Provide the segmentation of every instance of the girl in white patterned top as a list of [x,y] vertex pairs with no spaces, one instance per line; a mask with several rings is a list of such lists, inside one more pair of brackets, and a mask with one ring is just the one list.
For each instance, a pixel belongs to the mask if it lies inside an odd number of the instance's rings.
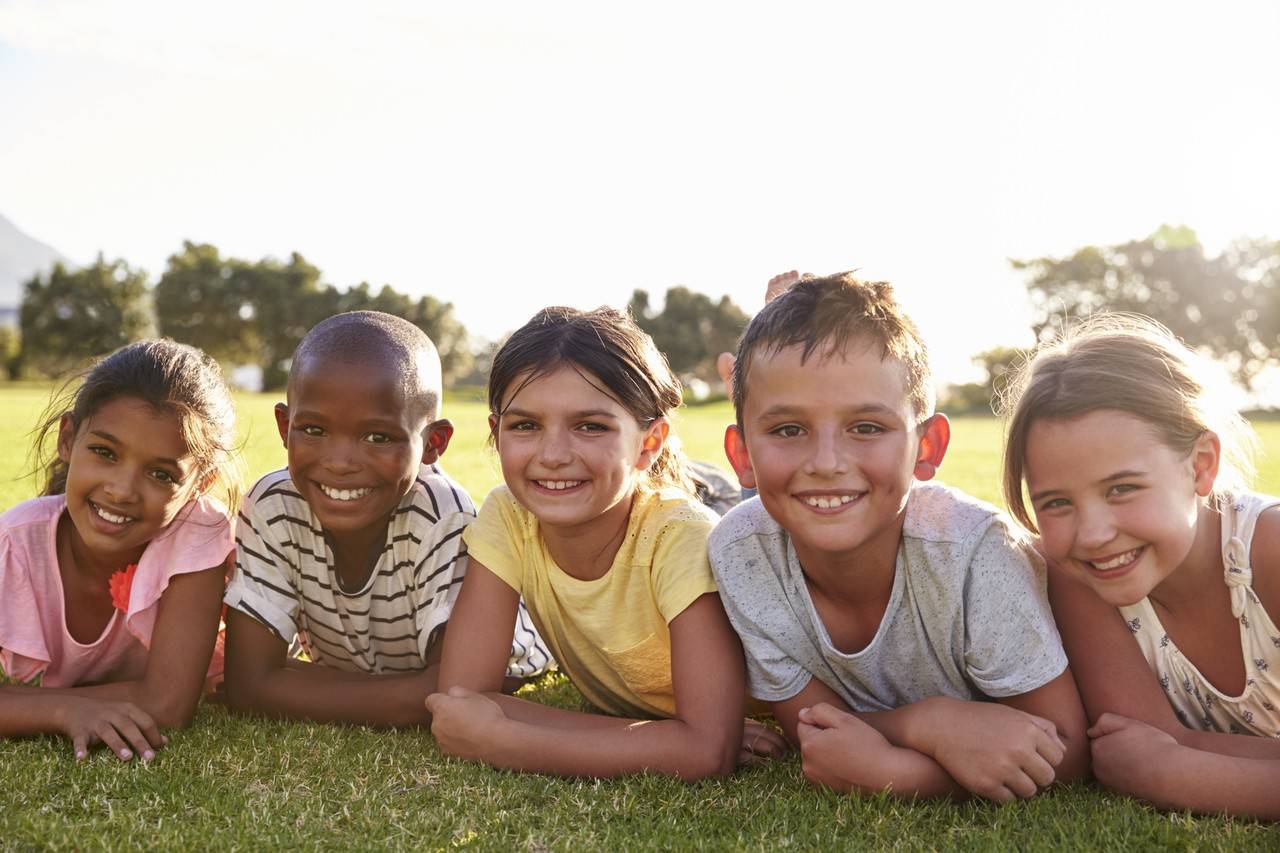
[[1106,785],[1162,807],[1280,819],[1280,554],[1280,500],[1245,491],[1256,438],[1232,408],[1213,401],[1222,384],[1206,377],[1205,365],[1163,327],[1144,317],[1099,314],[1038,351],[1013,386],[1004,471],[1004,494],[1014,516],[1040,536],[1040,548],[1051,564],[1050,600],[1090,718],[1094,774]]

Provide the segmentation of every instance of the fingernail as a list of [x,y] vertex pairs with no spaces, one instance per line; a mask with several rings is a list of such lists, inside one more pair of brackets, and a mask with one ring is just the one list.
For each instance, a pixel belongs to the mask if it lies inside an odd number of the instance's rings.
[[130,750],[126,749],[122,749],[120,752],[120,756],[125,759],[131,758],[132,754]]
[[77,751],[76,756],[77,760],[80,760],[86,757],[86,751]]
[[155,753],[151,750],[146,750],[143,754],[143,758],[146,762],[155,758]]
[[169,738],[168,740],[167,736],[162,735],[161,739],[162,741],[162,745],[167,745]]

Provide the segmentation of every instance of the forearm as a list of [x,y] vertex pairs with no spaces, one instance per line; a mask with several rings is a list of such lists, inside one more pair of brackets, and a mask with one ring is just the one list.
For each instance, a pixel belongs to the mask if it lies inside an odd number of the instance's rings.
[[1148,801],[1160,808],[1191,811],[1204,814],[1228,814],[1280,821],[1280,760],[1247,758],[1197,750],[1180,746],[1152,756],[1147,772],[1135,775],[1133,779],[1103,780],[1113,789]]
[[950,797],[958,801],[967,799],[969,795],[932,757],[907,747],[891,746],[853,767],[848,774],[850,789],[866,794],[887,792],[896,797],[905,799]]
[[1195,750],[1227,756],[1254,759],[1267,759],[1280,761],[1280,738],[1274,738],[1217,732],[1209,732],[1194,730],[1180,726],[1169,733],[1183,746]]
[[0,737],[5,738],[28,736],[62,732],[61,712],[68,701],[74,701],[73,697],[66,696],[63,692],[35,687],[11,686],[0,686]]
[[312,665],[302,668],[287,666],[269,670],[251,679],[239,678],[234,684],[228,678],[228,697],[233,710],[274,717],[322,722],[363,724],[391,727],[426,726],[431,722],[423,701],[436,687],[438,668],[432,665],[421,672],[408,675],[376,675],[361,673],[344,673],[337,677],[331,669]]
[[198,692],[188,697],[178,695],[171,685],[168,689],[142,680],[130,680],[65,688],[14,688],[63,697],[79,697],[110,701],[122,701],[132,703],[152,717],[159,726],[166,728],[181,728],[189,724],[199,701]]
[[479,758],[496,767],[557,775],[608,778],[646,771],[652,771],[691,781],[713,776],[727,776],[735,768],[737,739],[697,728],[678,719],[647,721],[622,721],[607,717],[609,725],[601,725],[595,715],[566,713],[576,716],[578,725],[568,725],[568,718],[561,717],[553,724],[506,719],[494,727],[493,736]]
[[498,703],[507,717],[514,721],[564,730],[603,729],[623,728],[640,721],[602,714],[578,712],[537,703],[501,693],[485,693],[488,698]]

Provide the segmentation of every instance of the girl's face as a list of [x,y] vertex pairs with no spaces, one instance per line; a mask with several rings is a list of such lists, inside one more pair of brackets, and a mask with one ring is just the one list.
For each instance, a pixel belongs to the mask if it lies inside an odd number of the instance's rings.
[[637,480],[657,457],[668,429],[666,420],[661,418],[644,428],[624,406],[602,390],[603,384],[593,375],[566,365],[525,383],[523,375],[513,382],[514,396],[504,397],[502,415],[490,417],[505,481],[518,501],[536,517],[542,526],[567,531],[612,519],[618,521],[630,511],[630,497]]
[[58,454],[69,465],[66,486],[67,512],[72,522],[72,552],[101,564],[121,566],[138,561],[147,543],[166,527],[195,493],[196,463],[183,441],[179,417],[176,413],[159,411],[136,397],[118,397],[104,404],[76,428],[69,416],[64,416],[59,429]]
[[1144,420],[1115,410],[1097,410],[1070,420],[1037,420],[1028,431],[1025,471],[1026,482],[1046,557],[1082,580],[1115,607],[1135,603],[1148,595],[1188,559],[1199,535],[1212,534],[1211,525],[1200,525],[1202,514],[1210,512],[1202,498],[1210,494],[1218,465],[1218,439],[1207,431],[1188,455],[1168,447]]

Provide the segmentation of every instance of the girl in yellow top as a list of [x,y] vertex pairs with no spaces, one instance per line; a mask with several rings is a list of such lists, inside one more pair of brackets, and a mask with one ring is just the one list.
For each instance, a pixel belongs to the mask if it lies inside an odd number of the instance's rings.
[[[781,739],[756,723],[743,723],[744,667],[741,648],[721,606],[706,554],[706,541],[716,517],[698,503],[670,437],[669,413],[681,402],[680,386],[649,337],[626,316],[606,307],[591,312],[549,307],[512,335],[495,357],[489,381],[490,425],[506,483],[489,494],[475,522],[464,533],[471,561],[447,630],[438,692],[427,699],[436,738],[446,753],[516,770],[602,777],[651,770],[690,780],[731,773],[742,753],[772,754],[782,750]],[[562,710],[500,694],[520,595],[562,669],[602,715]]]

